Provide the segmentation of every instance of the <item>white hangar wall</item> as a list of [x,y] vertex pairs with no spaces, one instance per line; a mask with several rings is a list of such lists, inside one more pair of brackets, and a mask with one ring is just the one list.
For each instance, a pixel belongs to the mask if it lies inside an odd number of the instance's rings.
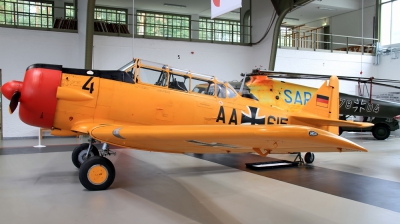
[[[238,79],[241,73],[250,71],[247,66],[250,60],[252,47],[246,46],[238,46],[226,44],[216,44],[192,42],[160,40],[152,39],[134,38],[134,48],[133,53],[134,57],[156,62],[167,64],[174,67],[190,70],[194,72],[215,76],[221,79],[227,80]],[[94,41],[94,58],[93,67],[96,69],[113,69],[118,68],[132,59],[132,38],[124,38],[100,36],[95,36]]]
[[[353,54],[322,52],[307,51],[286,49],[278,49],[275,68],[275,71],[295,72],[302,73],[315,74],[358,77],[368,77],[375,76],[379,73],[378,70],[383,66],[375,66],[374,63],[375,57],[370,55],[364,55],[361,59],[361,54]],[[353,82],[340,81],[339,91],[344,93],[355,94],[355,87],[357,84]],[[324,82],[320,80],[291,80],[288,82],[294,82],[303,85],[318,87]],[[361,70],[363,74],[360,74]]]
[[[78,53],[77,49],[78,43],[78,35],[75,33],[66,33],[20,29],[4,28],[0,28],[0,69],[2,69],[2,82],[5,83],[11,80],[23,80],[26,68],[30,65],[36,63],[61,64],[67,67],[72,67],[78,65]],[[2,96],[2,107],[3,135],[5,138],[10,137],[16,137],[37,136],[38,129],[27,125],[20,121],[18,114],[18,109],[11,116],[8,111],[9,100]]]
[[[373,25],[375,13],[375,6],[369,6],[364,8],[363,16],[362,14],[362,10],[358,10],[340,15],[336,16],[330,17],[329,21],[331,28],[331,32],[332,34],[356,37],[373,38]],[[349,38],[349,44],[361,44],[361,39]],[[333,42],[338,42],[345,43],[346,39],[343,37],[334,37]],[[371,44],[374,42],[371,40],[365,40],[363,44]],[[338,48],[344,47],[346,46],[334,45]],[[364,17],[363,21],[362,17]]]

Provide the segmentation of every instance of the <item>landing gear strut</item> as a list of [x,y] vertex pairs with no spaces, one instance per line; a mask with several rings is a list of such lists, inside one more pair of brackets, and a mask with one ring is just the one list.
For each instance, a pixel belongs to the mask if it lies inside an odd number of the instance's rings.
[[89,158],[95,156],[99,156],[99,151],[96,146],[93,145],[94,141],[96,141],[91,138],[89,138],[89,143],[84,143],[78,146],[73,150],[71,158],[74,165],[78,168],[80,168],[81,164]]
[[104,143],[100,151],[93,145],[96,141],[92,138],[89,138],[89,143],[85,143],[78,146],[74,150],[72,154],[72,161],[74,165],[78,168],[80,168],[79,173],[79,179],[81,183],[86,189],[91,190],[104,190],[108,188],[113,183],[115,176],[115,168],[111,161],[104,157],[112,155],[116,155],[116,152],[110,150],[108,143]]
[[117,152],[112,151],[109,149],[109,145],[107,143],[103,143],[102,150],[100,152],[101,156],[105,157],[107,156],[114,155],[115,157],[116,153]]
[[315,157],[314,153],[308,152],[305,154],[304,159],[304,161],[300,152],[298,152],[296,157],[295,158],[293,162],[296,162],[302,165],[305,163],[309,164],[313,163],[313,162],[315,158]]

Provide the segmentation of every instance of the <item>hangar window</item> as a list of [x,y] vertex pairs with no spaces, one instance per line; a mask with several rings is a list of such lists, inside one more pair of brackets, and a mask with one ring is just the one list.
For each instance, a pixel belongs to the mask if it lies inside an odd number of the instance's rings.
[[380,40],[382,45],[385,45],[396,44],[400,43],[400,26],[398,25],[398,21],[400,21],[400,14],[398,13],[400,10],[400,1],[394,0],[382,0],[381,7],[381,31]]
[[103,7],[97,7],[96,5],[94,12],[94,19],[96,20],[103,21],[107,23],[115,23],[126,24],[127,22],[127,11],[126,9],[122,9]]
[[209,40],[216,41],[231,42],[240,43],[240,21],[226,20],[216,19],[200,18],[199,27],[199,38],[202,40]]
[[185,39],[189,39],[190,35],[190,16],[169,14],[157,13],[148,12],[142,11],[137,11],[136,16],[136,34],[139,35],[149,36],[164,37],[178,38]]
[[293,31],[291,27],[280,26],[280,46],[290,47],[294,47],[294,44],[293,44],[295,41],[294,36],[295,38],[295,33]]
[[[127,24],[127,16],[128,14],[127,9],[119,8],[104,7],[96,6],[94,10],[94,19],[100,21],[108,23],[112,23]],[[70,19],[71,19],[75,18],[75,14],[76,12],[75,7],[73,4],[69,3],[65,3],[65,8],[64,10],[65,18]]]
[[0,24],[22,26],[34,27],[47,28],[53,28],[53,2],[41,1],[32,1],[10,0],[0,0]]
[[75,19],[75,10],[74,5],[69,3],[65,3],[65,10],[64,14],[66,19]]

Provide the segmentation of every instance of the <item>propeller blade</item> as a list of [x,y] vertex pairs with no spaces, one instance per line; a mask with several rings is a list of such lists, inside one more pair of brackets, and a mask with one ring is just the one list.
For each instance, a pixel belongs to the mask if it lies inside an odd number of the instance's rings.
[[9,113],[12,114],[14,112],[18,105],[19,99],[21,95],[22,94],[18,91],[16,91],[13,95],[10,102],[9,107]]

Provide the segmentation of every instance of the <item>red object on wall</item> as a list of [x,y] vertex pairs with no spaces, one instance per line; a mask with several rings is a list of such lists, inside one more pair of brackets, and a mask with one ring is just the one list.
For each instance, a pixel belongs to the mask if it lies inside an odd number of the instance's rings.
[[213,0],[213,2],[216,7],[220,7],[220,0]]

